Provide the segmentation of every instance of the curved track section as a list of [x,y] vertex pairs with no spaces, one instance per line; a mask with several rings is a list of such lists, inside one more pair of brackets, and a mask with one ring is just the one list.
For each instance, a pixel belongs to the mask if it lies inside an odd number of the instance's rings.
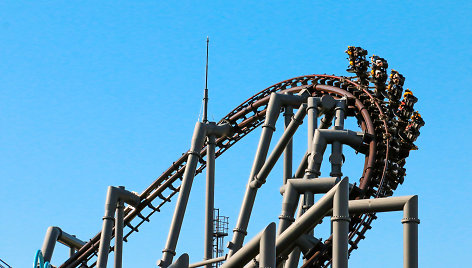
[[[303,89],[308,89],[314,97],[329,94],[336,98],[347,96],[349,103],[347,115],[356,117],[360,128],[371,137],[370,141],[365,151],[365,162],[362,176],[359,180],[358,186],[350,198],[373,198],[390,196],[402,181],[405,174],[404,163],[405,156],[398,152],[404,150],[399,133],[397,125],[399,120],[396,113],[392,112],[391,104],[375,96],[373,92],[367,85],[359,83],[358,79],[328,75],[309,75],[294,78],[280,82],[259,92],[238,106],[222,119],[230,123],[234,131],[233,136],[217,139],[216,158],[222,154],[249,133],[263,123],[269,97],[272,92],[298,92]],[[127,207],[125,211],[125,241],[157,212],[179,192],[180,183],[185,169],[188,153],[185,153],[178,159],[140,194],[141,202],[136,208]],[[91,240],[60,266],[61,268],[70,267],[93,267],[97,264],[95,260],[99,246],[100,232],[91,239]],[[356,249],[359,242],[365,238],[365,234],[371,227],[371,222],[376,218],[375,214],[355,215],[350,224],[350,251]],[[329,264],[331,254],[329,249],[330,239],[326,239],[323,245],[316,250],[304,267],[323,267]],[[197,169],[197,174],[202,172],[205,167],[206,146],[201,151],[202,158]],[[413,146],[411,142],[408,152]]]

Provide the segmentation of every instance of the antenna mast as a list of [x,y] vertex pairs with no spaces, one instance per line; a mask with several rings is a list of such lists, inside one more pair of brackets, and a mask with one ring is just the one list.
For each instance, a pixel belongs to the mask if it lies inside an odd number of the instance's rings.
[[208,60],[209,42],[209,38],[207,35],[206,57],[206,65],[205,84],[204,95],[203,102],[204,106],[203,111],[203,120],[202,118],[203,123],[207,123],[208,121],[207,117],[208,103],[208,86],[207,88],[208,80]]

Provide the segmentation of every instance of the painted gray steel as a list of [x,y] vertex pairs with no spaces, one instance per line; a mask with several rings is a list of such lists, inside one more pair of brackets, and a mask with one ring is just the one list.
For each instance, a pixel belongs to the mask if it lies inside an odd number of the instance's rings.
[[139,196],[122,188],[110,186],[108,188],[106,201],[105,206],[105,213],[103,219],[103,223],[98,254],[97,261],[97,268],[106,268],[107,264],[110,247],[110,243],[112,236],[112,232],[115,219],[115,211],[117,207],[119,202],[124,202],[130,205],[135,206],[139,204],[140,200]]
[[[213,251],[213,232],[214,228],[213,223],[214,199],[215,175],[215,153],[216,139],[214,135],[210,135],[207,139],[208,142],[207,147],[207,160],[206,193],[205,218],[205,229],[204,252],[204,260],[212,259]],[[212,268],[212,264],[208,264],[205,268]]]
[[81,248],[86,243],[76,237],[65,232],[58,227],[50,226],[47,230],[41,250],[45,261],[51,261],[52,256],[55,246],[56,242],[59,242],[69,247],[71,250]]
[[200,157],[200,150],[202,149],[206,134],[206,124],[198,121],[195,126],[194,134],[193,134],[187,165],[183,177],[182,183],[176,205],[165,248],[162,250],[163,254],[162,259],[157,262],[160,267],[168,267],[172,262],[172,260],[176,253],[175,252],[187,204],[194,177],[197,164]]

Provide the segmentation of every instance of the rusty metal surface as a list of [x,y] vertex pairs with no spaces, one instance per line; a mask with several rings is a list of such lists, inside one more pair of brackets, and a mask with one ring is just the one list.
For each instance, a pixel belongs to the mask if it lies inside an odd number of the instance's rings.
[[[233,136],[218,139],[216,147],[216,157],[221,155],[233,145],[264,122],[267,103],[272,92],[297,92],[306,88],[315,96],[329,94],[337,98],[345,96],[352,100],[353,105],[348,107],[349,112],[357,118],[361,129],[365,132],[371,134],[372,139],[369,143],[362,175],[358,182],[359,188],[351,198],[372,198],[390,196],[402,180],[392,180],[388,175],[394,165],[392,158],[389,151],[392,139],[396,138],[389,130],[389,120],[388,111],[384,103],[374,96],[372,92],[365,86],[348,78],[329,75],[309,75],[289,79],[273,85],[259,92],[238,106],[222,119],[228,122],[233,126],[234,132]],[[136,209],[127,207],[125,211],[125,241],[143,224],[149,221],[152,215],[160,210],[179,190],[179,186],[185,167],[188,154],[184,153],[181,157],[171,164],[169,168],[163,173],[140,194],[141,202]],[[60,266],[61,268],[70,267],[94,267],[99,244],[100,232],[91,239],[91,240]],[[375,214],[356,215],[351,221],[350,230],[350,251],[356,249],[359,242],[365,238],[365,234],[370,227],[371,222],[376,218]],[[325,267],[329,262],[331,258],[329,247],[330,239],[326,239],[325,246],[316,252],[303,267]],[[197,174],[202,172],[205,167],[205,162],[203,158],[206,154],[206,145],[201,152],[202,158],[197,169]],[[141,214],[145,208],[150,208],[151,212],[145,215]]]

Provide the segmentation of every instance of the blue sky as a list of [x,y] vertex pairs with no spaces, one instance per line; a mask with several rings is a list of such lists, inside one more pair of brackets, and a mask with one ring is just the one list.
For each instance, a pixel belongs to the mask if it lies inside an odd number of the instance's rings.
[[[239,1],[235,2],[211,1],[118,1],[110,2],[82,1],[74,3],[62,1],[1,1],[0,6],[0,204],[0,257],[14,267],[31,267],[36,249],[40,249],[47,226],[56,225],[86,241],[100,230],[107,185],[125,185],[128,189],[141,192],[189,147],[192,131],[199,114],[204,83],[205,37],[210,35],[210,119],[217,121],[250,96],[275,83],[296,76],[315,73],[344,75],[347,62],[344,51],[348,45],[357,45],[388,60],[391,67],[406,75],[406,84],[420,99],[416,107],[425,118],[426,124],[417,143],[421,150],[413,152],[407,162],[407,178],[394,195],[418,194],[420,199],[420,267],[460,267],[471,258],[471,166],[469,162],[471,124],[472,38],[472,4],[462,1],[342,1]],[[230,216],[230,229],[234,226],[260,131],[256,131],[217,160],[217,189],[216,204],[223,214]],[[351,267],[399,267],[402,263],[402,238],[401,213],[381,214],[351,259]],[[162,254],[174,201],[124,245],[124,267],[153,267]],[[203,236],[204,176],[198,176],[195,182],[177,251],[189,253],[193,262],[203,256]],[[248,235],[256,233],[280,214],[280,164],[259,193]],[[353,179],[358,179],[362,161],[348,151],[344,174]],[[306,148],[303,127],[297,135],[295,162]],[[66,257],[67,249],[58,244],[52,262],[59,265]]]

